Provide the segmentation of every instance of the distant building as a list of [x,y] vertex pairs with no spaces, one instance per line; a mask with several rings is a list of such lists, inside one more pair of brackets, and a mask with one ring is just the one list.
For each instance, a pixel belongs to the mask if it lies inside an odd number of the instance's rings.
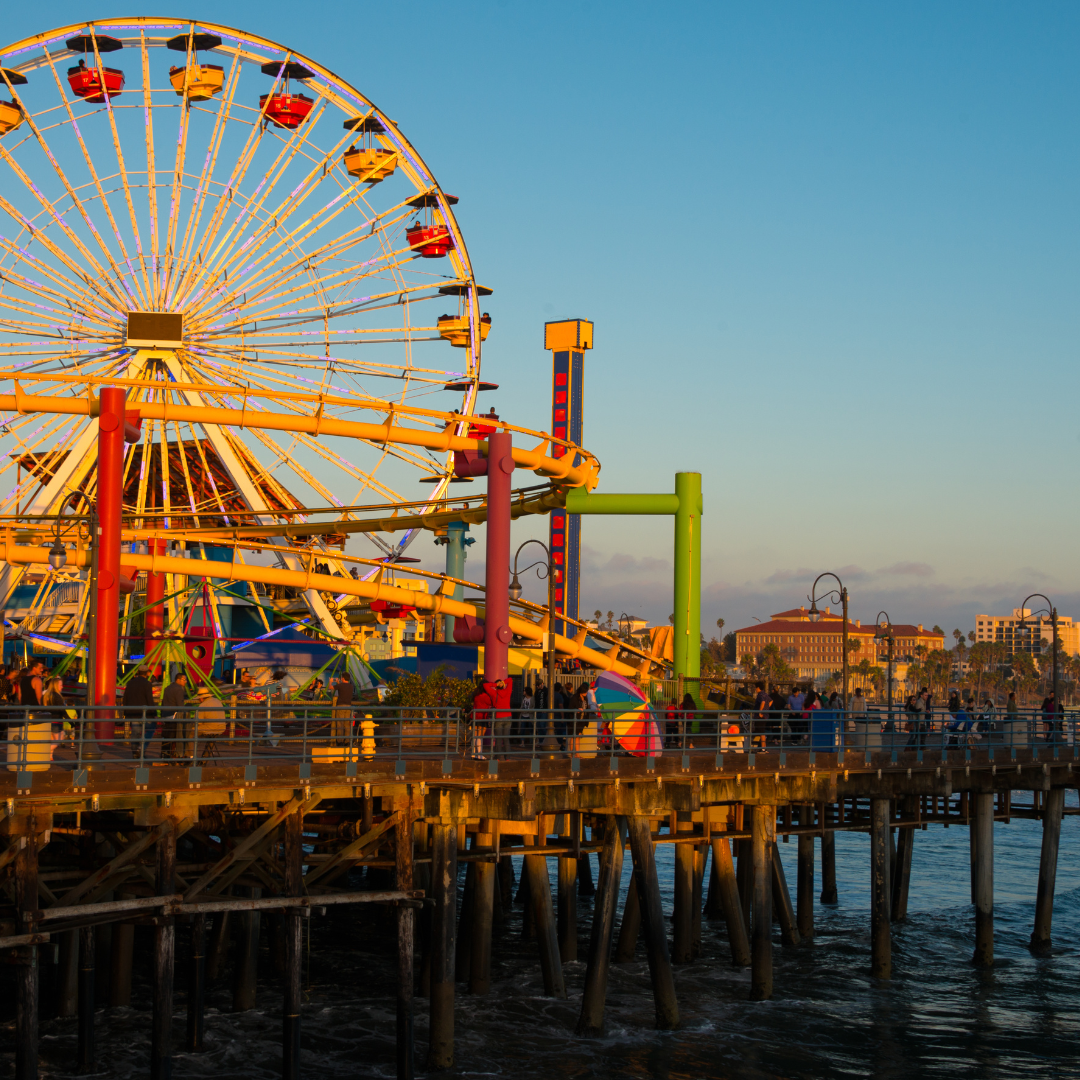
[[[756,656],[768,644],[776,644],[784,661],[797,672],[799,678],[816,679],[841,671],[843,666],[843,617],[826,608],[819,622],[811,622],[806,607],[773,614],[769,622],[753,625],[736,631],[736,656],[739,661],[748,654]],[[922,624],[894,624],[894,664],[906,664],[917,660],[920,646],[928,652],[944,648],[944,634],[923,628]],[[865,658],[875,665],[883,665],[887,658],[887,642],[874,640],[879,630],[873,624],[863,627],[860,620],[848,620],[848,636],[859,644],[850,654],[849,667],[853,667]]]
[[[991,642],[1004,644],[1006,653],[1023,652],[1038,655],[1043,651],[1042,640],[1050,642],[1052,638],[1051,621],[1047,615],[1032,616],[1031,609],[1013,609],[1012,615],[999,617],[982,614],[976,614],[976,642]],[[1058,634],[1062,644],[1062,651],[1071,656],[1080,655],[1080,626],[1069,617],[1058,615]]]

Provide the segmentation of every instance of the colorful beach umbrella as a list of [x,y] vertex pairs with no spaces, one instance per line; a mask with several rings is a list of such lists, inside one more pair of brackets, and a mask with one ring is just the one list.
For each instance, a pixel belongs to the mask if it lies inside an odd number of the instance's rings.
[[659,755],[663,747],[659,728],[649,703],[643,692],[633,683],[621,676],[610,672],[601,672],[593,684],[593,694],[599,714],[609,726],[616,740],[626,751],[636,756]]

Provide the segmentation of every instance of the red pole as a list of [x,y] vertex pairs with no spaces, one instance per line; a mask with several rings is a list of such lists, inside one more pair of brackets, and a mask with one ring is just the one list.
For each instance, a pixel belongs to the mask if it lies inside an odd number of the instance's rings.
[[120,546],[126,390],[118,388],[102,388],[100,398],[97,479],[98,554],[93,704],[103,708],[95,713],[95,738],[99,744],[112,745],[115,726],[116,680],[119,651],[118,635],[120,583]]
[[490,682],[508,678],[508,649],[513,636],[509,624],[509,571],[512,479],[515,466],[512,456],[512,436],[508,431],[488,435],[487,489],[488,507],[486,528],[487,544],[486,558],[485,635],[484,679]]
[[[147,572],[145,625],[144,630],[144,647],[145,655],[148,659],[156,646],[160,644],[165,622],[164,615],[165,575]],[[150,539],[148,543],[148,554],[153,555],[166,555],[167,542],[163,539]],[[163,666],[159,660],[153,664],[155,676],[160,674]]]

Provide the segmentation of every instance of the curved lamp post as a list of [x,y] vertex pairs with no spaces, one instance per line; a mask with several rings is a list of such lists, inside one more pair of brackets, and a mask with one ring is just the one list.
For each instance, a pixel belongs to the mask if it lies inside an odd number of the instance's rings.
[[[848,643],[848,591],[835,573],[824,572],[815,579],[809,598],[811,602],[809,617],[811,622],[819,622],[822,616],[816,605],[816,598],[827,599],[834,596],[842,603],[842,677],[843,681],[842,706],[846,711],[848,703],[849,662]],[[816,593],[817,583],[824,577],[834,577],[838,587],[830,590],[818,597]]]
[[[888,711],[889,731],[892,731],[893,711],[893,671],[895,638],[891,619],[886,611],[879,611],[875,621],[876,627],[875,640],[887,641],[887,676],[888,698]],[[885,627],[881,623],[881,618],[884,614],[885,620]]]
[[[1023,602],[1020,609],[1022,614],[1019,626],[1024,627],[1027,616],[1023,614],[1029,601],[1037,597],[1046,601],[1047,607],[1044,612],[1050,616],[1052,631],[1052,680],[1055,715],[1053,723],[1057,723],[1057,714],[1060,709],[1059,682],[1057,617],[1057,609],[1044,594],[1035,593],[1028,596]],[[1042,609],[1031,614],[1040,616],[1044,613]]]
[[519,580],[518,560],[521,551],[530,544],[536,544],[543,549],[547,558],[546,562],[536,562],[523,569],[522,574],[537,566],[537,576],[542,580],[546,578],[548,586],[548,608],[547,655],[547,710],[548,714],[547,735],[544,741],[544,749],[558,748],[553,721],[554,677],[555,671],[554,628],[555,613],[554,602],[554,587],[555,577],[550,548],[540,540],[530,539],[521,544],[515,553],[512,579],[508,592],[511,600],[520,600],[523,590]]

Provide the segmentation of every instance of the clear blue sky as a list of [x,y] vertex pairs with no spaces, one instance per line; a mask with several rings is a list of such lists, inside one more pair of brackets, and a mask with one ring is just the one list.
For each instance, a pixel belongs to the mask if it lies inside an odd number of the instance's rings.
[[[801,601],[817,571],[844,568],[855,615],[970,628],[974,611],[1009,609],[1037,587],[1080,617],[1080,578],[1072,552],[1078,517],[1070,470],[1080,451],[1077,397],[1079,7],[1074,4],[843,4],[423,3],[366,5],[218,2],[176,12],[252,29],[321,60],[392,115],[459,203],[459,216],[479,279],[495,289],[484,373],[503,385],[490,401],[517,424],[548,426],[547,356],[540,347],[543,320],[579,314],[596,322],[596,348],[587,360],[586,443],[604,463],[600,490],[670,490],[676,469],[701,470],[706,496],[703,617],[707,628],[723,616],[728,630]],[[665,619],[670,609],[670,524],[665,520],[586,519],[582,606]],[[4,24],[8,40],[80,18],[174,12],[105,1],[9,7]],[[425,538],[414,547],[434,567],[441,555]],[[542,531],[517,524],[515,541]],[[469,571],[482,574],[479,543]]]

